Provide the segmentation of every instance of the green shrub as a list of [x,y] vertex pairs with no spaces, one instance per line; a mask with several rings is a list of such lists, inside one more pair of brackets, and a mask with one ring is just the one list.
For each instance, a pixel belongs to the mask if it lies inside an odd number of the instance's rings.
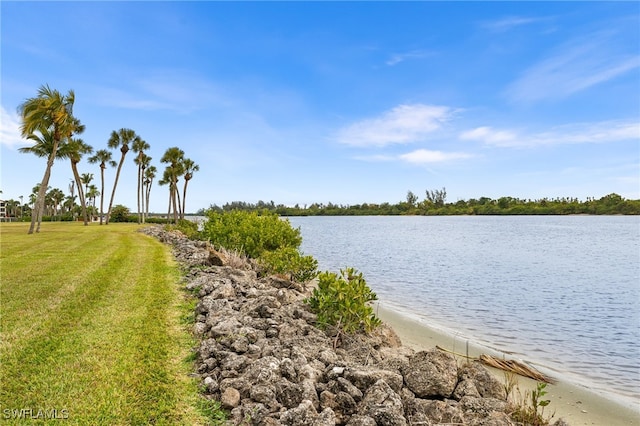
[[215,247],[223,247],[229,250],[236,250],[252,258],[258,259],[265,251],[273,251],[285,247],[298,248],[302,241],[299,229],[293,229],[288,220],[281,220],[277,214],[264,210],[259,212],[255,211],[251,212],[237,210],[226,212],[209,211],[208,220],[204,223],[202,234],[204,239],[208,239]]
[[180,219],[177,225],[171,225],[173,224],[166,225],[165,229],[172,230],[178,230],[182,232],[187,238],[192,239],[199,239],[200,235],[198,229],[198,224],[192,221],[184,219]]
[[296,248],[290,247],[283,247],[273,251],[268,251],[263,253],[259,259],[261,264],[269,274],[282,274],[286,275],[293,281],[301,283],[306,283],[314,279],[318,274],[317,268],[318,264],[317,260],[310,256],[303,256]]
[[170,219],[169,219],[162,217],[146,217],[145,219],[145,223],[154,224],[168,224],[170,223]]
[[377,296],[368,286],[362,274],[351,267],[340,271],[340,276],[332,272],[324,272],[318,275],[318,284],[311,296],[304,300],[317,315],[317,325],[321,328],[334,325],[340,331],[351,333],[361,330],[369,332],[382,323],[375,315],[369,302],[377,300]]
[[[130,212],[129,208],[123,205],[118,204],[118,205],[113,206],[109,220],[111,222],[131,222],[129,217],[131,213]],[[136,219],[137,222],[137,216]]]

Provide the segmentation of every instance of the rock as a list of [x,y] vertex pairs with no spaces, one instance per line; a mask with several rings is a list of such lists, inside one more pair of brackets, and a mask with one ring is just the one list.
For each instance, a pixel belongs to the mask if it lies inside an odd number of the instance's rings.
[[316,390],[314,381],[308,379],[304,379],[301,384],[302,390],[302,399],[310,401],[317,410],[320,406],[318,394]]
[[409,367],[403,371],[407,387],[418,397],[425,398],[450,398],[457,384],[457,366],[455,358],[451,355],[437,350],[417,352],[409,361]]
[[445,401],[431,400],[427,400],[415,398],[407,408],[407,417],[411,424],[466,424],[464,414],[456,401],[449,400]]
[[336,416],[334,412],[331,408],[325,408],[317,417],[312,424],[314,426],[334,426],[336,423]]
[[367,391],[362,403],[359,407],[358,414],[369,416],[374,419],[377,425],[394,426],[406,426],[407,422],[404,416],[404,409],[402,401],[399,395],[383,380],[379,380],[372,386]]
[[[507,413],[501,412],[491,412],[486,416],[482,417],[478,417],[470,419],[467,424],[470,426],[515,426],[519,424],[511,420]],[[562,426],[568,426],[564,422]]]
[[341,377],[337,379],[338,386],[339,384],[339,389],[345,392],[351,396],[355,401],[360,401],[363,397],[363,393],[355,386],[347,380]]
[[220,400],[221,405],[223,408],[230,409],[234,408],[238,406],[240,402],[240,393],[236,388],[228,387],[222,394]]
[[377,425],[376,421],[372,418],[368,416],[360,415],[356,415],[352,416],[347,424],[347,426],[377,426]]
[[285,425],[292,426],[299,426],[312,425],[318,414],[312,402],[308,400],[303,400],[297,407],[287,410],[280,415],[280,422]]
[[283,358],[280,363],[280,374],[287,379],[296,383],[297,379],[297,375],[294,364],[292,360],[288,358]]
[[230,299],[235,298],[236,292],[232,284],[227,282],[225,282],[213,290],[209,295],[212,299]]
[[345,416],[349,416],[357,412],[358,409],[358,405],[352,396],[346,392],[340,391],[335,397],[335,406],[334,410]]
[[203,383],[210,394],[217,392],[219,390],[219,386],[218,382],[214,379],[208,376],[204,378]]
[[466,364],[462,367],[459,373],[459,381],[453,394],[454,398],[459,400],[465,396],[489,398],[501,399],[505,399],[504,386],[485,368],[478,362],[474,362]]
[[507,408],[507,403],[506,401],[493,398],[485,398],[465,396],[459,402],[460,406],[467,416],[473,416],[482,418],[487,417],[490,413],[499,411],[504,412]]
[[202,322],[196,322],[193,327],[193,332],[196,336],[200,337],[204,336],[207,331],[209,330],[209,326],[206,324]]
[[293,383],[286,379],[281,379],[275,386],[276,393],[276,397],[278,401],[282,405],[287,408],[293,408],[298,406],[302,401],[303,397],[302,390],[302,386],[298,384]]
[[236,334],[243,325],[237,319],[233,317],[229,318],[224,318],[219,320],[216,318],[212,321],[208,321],[213,318],[211,318],[210,316],[206,323],[211,323],[211,329],[210,331],[211,337],[216,338]]
[[263,385],[253,385],[250,390],[250,397],[253,401],[265,404],[270,405],[276,400],[275,393],[275,388],[271,386]]
[[209,249],[206,264],[212,266],[223,266],[224,264],[222,254],[212,249]]
[[403,376],[400,374],[392,371],[373,368],[350,368],[344,371],[344,377],[359,389],[364,392],[372,385],[380,380],[384,380],[394,391],[399,392],[403,384]]

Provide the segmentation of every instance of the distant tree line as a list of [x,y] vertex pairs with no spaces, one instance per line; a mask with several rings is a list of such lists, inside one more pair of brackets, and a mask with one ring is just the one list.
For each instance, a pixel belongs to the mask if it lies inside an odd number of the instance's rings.
[[[259,200],[256,204],[239,201],[227,203],[221,207],[215,204],[210,206],[209,210],[218,211],[231,211],[236,210],[253,211],[268,210],[283,216],[320,216],[395,215],[570,215],[575,214],[598,215],[640,215],[640,200],[628,200],[615,193],[608,194],[600,198],[588,198],[584,201],[574,198],[561,197],[563,198],[521,199],[507,196],[496,199],[485,197],[446,202],[446,188],[438,190],[426,190],[425,197],[422,201],[412,191],[408,192],[405,200],[394,204],[386,202],[381,204],[369,203],[351,205],[315,203],[302,206],[297,204],[292,207]],[[205,214],[204,208],[198,214]]]

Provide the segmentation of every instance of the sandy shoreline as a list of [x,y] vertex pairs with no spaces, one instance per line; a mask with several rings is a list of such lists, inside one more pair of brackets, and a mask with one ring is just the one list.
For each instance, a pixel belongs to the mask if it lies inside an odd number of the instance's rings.
[[[562,418],[572,426],[585,425],[601,425],[605,426],[640,425],[640,402],[634,408],[621,402],[606,398],[583,387],[560,381],[555,384],[547,386],[548,394],[544,397],[552,401],[545,410],[545,414],[555,414],[554,419]],[[476,357],[483,353],[496,356],[503,356],[499,353],[471,342],[467,344],[466,340],[429,326],[423,322],[403,314],[391,307],[378,302],[374,308],[378,316],[395,330],[404,345],[417,349],[431,349],[436,345],[447,350]],[[530,379],[518,377],[518,388],[523,393],[528,389],[535,388],[536,382]],[[495,370],[496,375],[501,382],[504,378],[503,371]]]

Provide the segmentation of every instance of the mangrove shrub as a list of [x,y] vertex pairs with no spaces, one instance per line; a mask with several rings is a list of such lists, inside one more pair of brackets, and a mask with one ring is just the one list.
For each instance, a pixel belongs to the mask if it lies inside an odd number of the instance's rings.
[[338,330],[348,333],[352,333],[362,330],[368,332],[378,326],[381,322],[375,315],[369,302],[377,300],[377,296],[368,286],[362,274],[353,268],[342,269],[339,276],[333,272],[324,272],[318,275],[318,284],[309,298],[304,300],[317,315],[317,324],[320,329],[329,326],[335,326]]
[[300,230],[292,227],[288,220],[283,220],[275,213],[264,210],[251,212],[238,210],[227,212],[220,212],[212,210],[208,214],[208,218],[203,227],[202,235],[204,239],[208,239],[215,247],[223,247],[229,250],[235,250],[256,259],[266,252],[288,247],[297,249],[302,241]]
[[318,264],[317,260],[309,255],[305,256],[296,249],[292,247],[285,247],[272,251],[264,252],[260,258],[260,262],[268,274],[279,274],[286,275],[292,281],[302,283],[306,283],[314,279],[318,274],[317,270]]

